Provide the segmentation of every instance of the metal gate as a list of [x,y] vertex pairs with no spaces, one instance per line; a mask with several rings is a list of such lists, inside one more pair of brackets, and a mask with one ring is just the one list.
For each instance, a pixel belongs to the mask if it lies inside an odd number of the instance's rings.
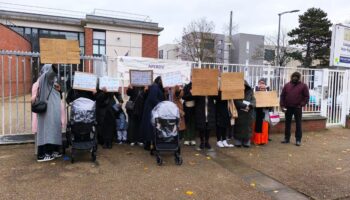
[[[31,110],[31,95],[32,85],[37,79],[42,65],[40,65],[40,53],[28,52],[0,51],[0,90],[1,88],[0,97],[0,136],[15,135],[24,135],[32,133],[31,126],[32,117]],[[81,63],[72,65],[58,65],[59,72],[58,80],[64,83],[70,82],[72,85],[72,79],[71,79],[73,71],[92,72],[99,75],[103,75],[106,74],[106,61],[103,57],[81,56]],[[62,84],[65,92],[67,89],[67,84]],[[64,91],[64,98],[66,94]]]

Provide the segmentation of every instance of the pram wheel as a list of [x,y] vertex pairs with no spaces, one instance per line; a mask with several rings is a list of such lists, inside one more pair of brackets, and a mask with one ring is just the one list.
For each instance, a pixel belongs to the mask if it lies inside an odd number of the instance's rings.
[[176,165],[182,165],[183,161],[182,157],[177,153],[175,155],[175,161]]
[[96,152],[93,151],[91,154],[92,159],[91,157],[93,163],[94,162],[96,161]]
[[163,163],[163,161],[161,157],[157,156],[157,163],[160,167]]

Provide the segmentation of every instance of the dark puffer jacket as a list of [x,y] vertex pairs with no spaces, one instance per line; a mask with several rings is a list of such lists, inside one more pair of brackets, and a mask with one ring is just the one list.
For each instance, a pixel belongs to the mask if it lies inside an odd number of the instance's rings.
[[196,127],[198,130],[202,130],[206,129],[208,130],[212,130],[216,128],[216,104],[215,106],[216,100],[216,96],[211,96],[207,97],[208,98],[207,107],[208,111],[208,115],[206,117],[205,110],[206,101],[206,96],[197,96],[199,97],[195,97],[195,117]]

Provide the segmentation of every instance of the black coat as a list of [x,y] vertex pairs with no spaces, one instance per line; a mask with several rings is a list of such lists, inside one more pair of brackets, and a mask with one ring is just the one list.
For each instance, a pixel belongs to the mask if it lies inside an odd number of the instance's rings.
[[144,87],[134,87],[131,89],[127,89],[127,94],[129,97],[129,101],[135,102],[134,103],[134,110],[127,110],[129,117],[133,115],[137,118],[141,118],[143,113],[145,96]]
[[151,121],[152,111],[155,106],[162,101],[164,101],[164,94],[162,89],[158,84],[154,83],[149,88],[146,96],[147,96],[145,100],[143,115],[142,114],[141,128],[140,130],[143,137],[146,142],[153,141],[154,139],[153,127],[151,123]]
[[112,107],[115,103],[114,96],[118,99],[119,103],[123,103],[123,101],[120,93],[116,92],[117,93],[105,93],[101,91],[98,91],[96,95],[96,119],[98,123],[98,131],[99,137],[105,141],[109,140],[111,141],[115,132],[116,128],[116,118],[114,109]]
[[224,128],[228,128],[230,125],[230,116],[228,106],[228,101],[226,100],[221,100],[220,96],[216,103],[216,125],[219,127]]
[[244,140],[249,140],[252,134],[252,127],[254,119],[254,109],[256,105],[256,101],[254,96],[254,92],[252,88],[246,83],[245,86],[245,95],[244,100],[250,102],[250,108],[248,112],[242,110],[247,106],[243,103],[243,100],[236,100],[234,101],[236,108],[238,112],[238,117],[235,121],[234,131],[234,135],[235,139]]
[[206,97],[204,96],[197,96],[199,97],[195,97],[195,121],[196,127],[198,130],[202,130],[206,129],[208,130],[212,130],[216,128],[216,107],[215,102],[217,98],[212,96],[208,96],[208,102],[207,106],[208,110],[208,114],[206,117],[205,112],[205,106],[206,102],[205,101]]

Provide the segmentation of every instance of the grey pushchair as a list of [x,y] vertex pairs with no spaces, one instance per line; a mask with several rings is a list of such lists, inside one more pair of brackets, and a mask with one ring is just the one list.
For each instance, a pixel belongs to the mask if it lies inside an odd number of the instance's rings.
[[163,101],[156,106],[152,111],[152,117],[151,121],[154,128],[154,147],[151,152],[154,153],[156,157],[157,165],[163,165],[163,160],[160,154],[161,151],[173,152],[175,157],[175,162],[177,165],[181,165],[183,161],[181,155],[181,151],[179,139],[179,134],[178,127],[180,118],[179,111],[178,107],[172,102],[168,101]]
[[85,98],[79,98],[71,103],[71,110],[69,120],[67,124],[67,140],[71,148],[71,162],[74,163],[75,159],[76,151],[78,150],[89,151],[91,154],[91,158],[94,163],[96,160],[97,145],[96,132],[96,106],[95,102],[89,99]]

